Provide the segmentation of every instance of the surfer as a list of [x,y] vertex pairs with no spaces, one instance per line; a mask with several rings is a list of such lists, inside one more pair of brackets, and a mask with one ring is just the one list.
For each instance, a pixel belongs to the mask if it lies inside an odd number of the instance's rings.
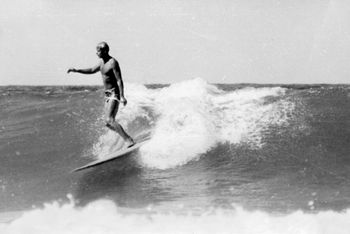
[[99,58],[101,58],[100,62],[95,66],[91,68],[83,69],[68,68],[67,73],[74,72],[85,74],[93,74],[100,71],[102,75],[105,92],[105,102],[106,122],[106,126],[110,129],[118,133],[123,139],[127,144],[129,148],[135,144],[134,140],[127,134],[123,128],[115,119],[118,110],[120,102],[125,106],[128,102],[124,96],[124,89],[122,77],[120,68],[117,60],[109,55],[109,45],[105,42],[100,42],[96,48],[97,52],[96,53]]

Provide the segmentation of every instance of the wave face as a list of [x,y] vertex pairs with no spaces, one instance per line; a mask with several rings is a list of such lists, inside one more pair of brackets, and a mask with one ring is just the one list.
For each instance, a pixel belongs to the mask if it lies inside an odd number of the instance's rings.
[[[350,201],[348,181],[350,177],[349,85],[315,85],[311,86],[289,85],[215,85],[198,78],[168,85],[154,85],[126,84],[127,106],[119,108],[118,120],[136,140],[149,136],[150,140],[136,152],[106,164],[78,173],[70,173],[71,170],[93,160],[107,157],[112,152],[124,147],[124,142],[113,132],[104,127],[103,92],[100,87],[0,87],[0,106],[0,158],[0,211],[4,212],[33,209],[44,215],[53,209],[60,213],[67,209],[74,215],[79,216],[92,211],[85,207],[95,206],[105,208],[103,199],[108,199],[115,207],[114,215],[118,218],[120,208],[131,209],[147,213],[150,206],[155,213],[170,209],[172,214],[162,218],[182,222],[185,218],[179,215],[188,212],[200,213],[200,217],[190,217],[192,221],[204,224],[206,219],[219,219],[226,220],[220,212],[234,211],[236,206],[244,208],[228,217],[238,222],[242,215],[252,218],[261,217],[283,223],[296,217],[319,220],[326,216],[339,218],[340,225],[348,225],[340,220],[347,217]],[[70,204],[66,194],[74,196],[74,204]],[[281,214],[285,219],[274,217],[275,213]],[[58,205],[42,205],[58,201]],[[206,215],[213,208],[216,214]]]

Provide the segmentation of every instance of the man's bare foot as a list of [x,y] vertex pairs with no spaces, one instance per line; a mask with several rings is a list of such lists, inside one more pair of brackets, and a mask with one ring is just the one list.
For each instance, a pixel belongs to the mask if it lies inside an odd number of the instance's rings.
[[136,144],[134,140],[131,138],[128,140],[128,147],[126,148],[129,148],[135,145]]

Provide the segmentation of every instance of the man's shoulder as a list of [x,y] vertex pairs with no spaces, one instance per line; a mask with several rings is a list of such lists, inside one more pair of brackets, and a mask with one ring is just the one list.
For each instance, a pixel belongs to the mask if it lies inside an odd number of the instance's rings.
[[110,62],[110,63],[114,68],[114,66],[118,67],[119,65],[118,61],[113,57],[111,57]]
[[110,63],[114,63],[118,64],[118,62],[116,58],[112,57],[111,57],[110,61],[112,62]]

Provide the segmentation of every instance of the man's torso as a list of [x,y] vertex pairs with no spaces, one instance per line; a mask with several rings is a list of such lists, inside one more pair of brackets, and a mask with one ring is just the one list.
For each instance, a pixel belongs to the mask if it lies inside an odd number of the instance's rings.
[[103,59],[100,66],[100,70],[103,80],[104,86],[106,90],[114,88],[117,93],[119,90],[117,82],[117,80],[113,71],[114,67],[116,70],[116,72],[120,74],[120,69],[117,61],[112,57],[106,62],[103,61]]

